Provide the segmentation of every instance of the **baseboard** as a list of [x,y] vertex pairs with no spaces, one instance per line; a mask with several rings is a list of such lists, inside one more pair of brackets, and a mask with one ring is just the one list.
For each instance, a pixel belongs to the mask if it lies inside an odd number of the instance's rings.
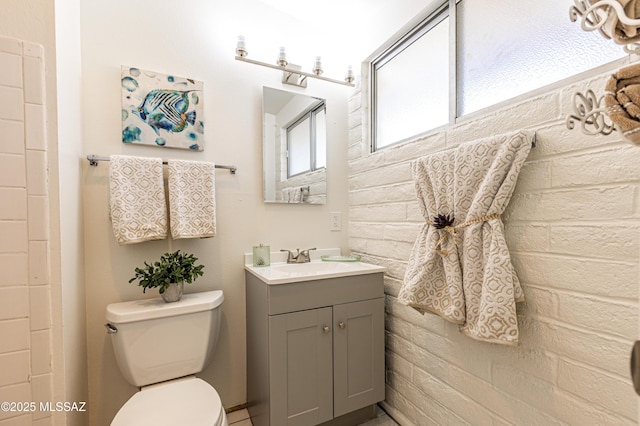
[[232,412],[241,410],[247,408],[247,403],[242,404],[238,405],[228,408],[226,408],[225,411],[227,414]]
[[389,405],[384,401],[378,403],[380,406],[387,414],[390,417],[397,423],[402,426],[415,426],[410,420],[399,411],[393,407]]

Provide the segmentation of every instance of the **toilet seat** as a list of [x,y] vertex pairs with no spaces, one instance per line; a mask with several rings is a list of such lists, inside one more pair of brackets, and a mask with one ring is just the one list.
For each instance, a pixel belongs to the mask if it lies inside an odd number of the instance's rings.
[[118,412],[112,422],[110,426],[173,426],[177,425],[192,426],[228,426],[227,419],[218,394],[214,388],[202,380],[194,377],[188,377],[145,387],[130,398]]

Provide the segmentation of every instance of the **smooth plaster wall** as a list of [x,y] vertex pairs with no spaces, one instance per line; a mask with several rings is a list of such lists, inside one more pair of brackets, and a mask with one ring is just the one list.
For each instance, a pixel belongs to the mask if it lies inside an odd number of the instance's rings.
[[[63,305],[63,333],[66,397],[66,401],[88,401],[86,314],[85,316],[85,282],[82,205],[81,195],[82,189],[82,120],[83,112],[81,95],[80,18],[80,0],[56,0],[56,62],[58,113],[58,121],[63,124],[58,127],[58,151],[60,199],[60,216],[61,270]],[[88,421],[88,412],[79,412],[67,414],[66,426],[85,426]]]
[[[109,303],[158,296],[153,290],[143,294],[140,288],[127,282],[135,268],[169,250],[180,249],[194,253],[205,265],[205,276],[186,288],[187,292],[221,289],[225,293],[220,340],[211,365],[200,375],[217,389],[226,408],[246,403],[245,302],[243,254],[259,243],[269,244],[275,250],[282,248],[335,247],[346,249],[347,232],[329,231],[330,211],[347,211],[347,110],[348,88],[312,79],[304,93],[327,99],[328,129],[328,201],[326,205],[290,205],[264,204],[262,200],[261,121],[262,85],[294,91],[280,83],[281,75],[278,71],[236,61],[234,55],[237,34],[246,35],[250,57],[271,62],[280,45],[287,45],[291,61],[295,63],[296,53],[317,42],[306,38],[303,25],[257,1],[231,2],[197,0],[184,5],[174,2],[149,0],[133,2],[119,0],[110,2],[85,2],[81,3],[84,153],[101,155],[120,154],[202,160],[238,165],[237,176],[220,169],[216,175],[217,218],[218,235],[214,239],[197,240],[157,241],[119,247],[112,234],[108,213],[108,162],[92,168],[86,162],[82,164],[86,277],[90,425],[106,425],[136,389],[124,381],[117,367],[110,342],[103,325],[105,308]],[[205,81],[205,152],[199,153],[142,146],[124,145],[121,141],[120,70],[121,64]]]

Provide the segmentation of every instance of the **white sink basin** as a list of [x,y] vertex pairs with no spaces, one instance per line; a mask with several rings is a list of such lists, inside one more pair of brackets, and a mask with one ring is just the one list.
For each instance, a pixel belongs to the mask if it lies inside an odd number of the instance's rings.
[[275,263],[268,267],[256,267],[246,264],[244,268],[267,284],[281,284],[330,278],[385,272],[386,268],[362,262],[327,262],[319,260],[306,263],[297,264]]
[[318,262],[312,262],[296,264],[277,264],[272,266],[272,272],[278,274],[297,276],[312,274],[320,274],[344,271],[348,271],[352,269],[352,266],[345,262],[344,263],[338,262],[325,262],[322,261]]

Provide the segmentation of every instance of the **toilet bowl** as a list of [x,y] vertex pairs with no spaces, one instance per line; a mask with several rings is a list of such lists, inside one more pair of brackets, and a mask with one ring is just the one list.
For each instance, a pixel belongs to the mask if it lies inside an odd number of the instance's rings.
[[111,426],[228,426],[227,418],[218,393],[211,385],[194,375],[206,367],[214,352],[218,337],[220,321],[220,306],[225,298],[221,290],[207,292],[187,294],[178,302],[165,303],[161,298],[109,304],[106,311],[107,326],[118,365],[125,379],[131,384],[140,388],[121,408],[112,421]]
[[201,379],[190,377],[145,387],[129,399],[116,415],[111,424],[113,426],[227,426],[227,418],[219,397],[215,389]]

